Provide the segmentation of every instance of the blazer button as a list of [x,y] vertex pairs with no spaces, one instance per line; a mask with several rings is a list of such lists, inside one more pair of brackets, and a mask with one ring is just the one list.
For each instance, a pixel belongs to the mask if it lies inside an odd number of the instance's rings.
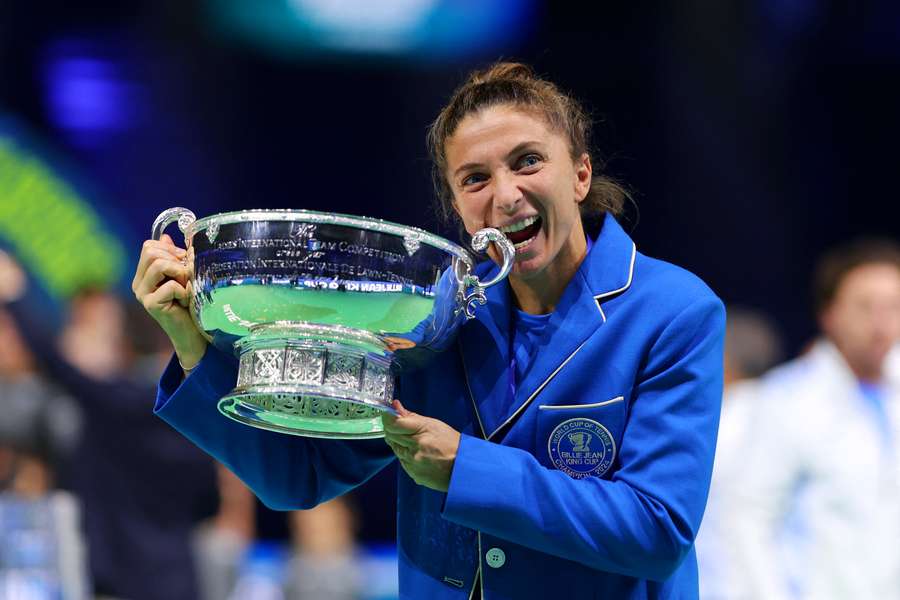
[[501,568],[505,563],[506,558],[503,550],[496,547],[488,550],[485,557],[488,565],[493,568]]

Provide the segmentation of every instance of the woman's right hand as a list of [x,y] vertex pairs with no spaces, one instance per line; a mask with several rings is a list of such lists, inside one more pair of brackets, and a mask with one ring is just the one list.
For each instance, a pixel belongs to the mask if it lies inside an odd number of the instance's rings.
[[187,252],[175,245],[170,236],[163,234],[159,241],[149,240],[144,242],[132,286],[133,293],[150,315],[162,328],[172,342],[182,367],[189,370],[197,365],[206,351],[207,342],[195,325],[189,313],[190,298],[192,293],[190,271],[184,262]]

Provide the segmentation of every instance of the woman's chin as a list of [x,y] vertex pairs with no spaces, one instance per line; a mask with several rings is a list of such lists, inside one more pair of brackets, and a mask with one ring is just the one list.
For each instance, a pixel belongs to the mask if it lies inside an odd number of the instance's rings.
[[513,274],[525,279],[538,273],[542,268],[541,258],[544,245],[543,237],[540,233],[524,247],[517,249],[512,274]]
[[530,252],[517,255],[511,274],[522,279],[529,279],[536,276],[543,270],[540,255],[534,252]]

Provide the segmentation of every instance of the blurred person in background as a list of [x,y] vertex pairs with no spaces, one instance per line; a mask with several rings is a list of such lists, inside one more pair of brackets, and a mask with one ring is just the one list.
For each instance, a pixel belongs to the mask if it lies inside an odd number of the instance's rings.
[[[57,475],[70,456],[79,436],[80,415],[74,402],[38,373],[34,358],[22,339],[11,316],[0,306],[0,450],[0,587],[0,599],[42,600],[50,597],[66,600],[82,600],[87,598],[88,583],[84,541],[81,531],[79,504],[71,494],[57,487]],[[5,277],[0,267],[0,297],[17,282]]]
[[900,373],[887,368],[900,340],[900,247],[892,240],[865,240],[832,249],[820,262],[814,276],[815,307],[822,336],[804,355],[773,370],[761,380],[755,403],[759,407],[743,447],[744,474],[730,494],[734,501],[731,521],[733,570],[741,572],[742,584],[729,597],[758,599],[802,598],[811,600],[900,599]]
[[740,580],[743,574],[729,554],[732,541],[731,523],[738,516],[728,495],[742,484],[746,460],[744,446],[756,431],[755,412],[760,395],[758,378],[783,358],[781,335],[772,320],[759,311],[741,307],[727,307],[724,362],[724,392],[710,492],[704,518],[695,543],[697,551],[700,580],[700,598],[707,600],[722,600],[742,597]]
[[[131,600],[195,599],[199,597],[191,543],[192,530],[215,506],[215,473],[212,461],[169,427],[147,414],[146,405],[155,396],[155,379],[171,348],[141,311],[128,312],[116,294],[91,288],[73,298],[67,322],[60,334],[47,330],[43,318],[29,311],[28,280],[11,256],[0,252],[0,280],[7,282],[1,300],[17,325],[18,332],[47,375],[76,401],[83,415],[82,434],[64,476],[81,503],[91,577],[96,595]],[[153,350],[142,357],[136,349]]]
[[292,543],[292,557],[289,571],[288,600],[317,600],[324,597],[333,600],[353,600],[361,597],[364,584],[357,561],[356,528],[357,516],[355,508],[348,495],[325,502],[311,509],[291,512],[289,517]]
[[[219,511],[198,528],[195,540],[202,595],[205,600],[254,600],[259,578],[265,576],[269,588],[278,588],[278,593],[288,600],[353,600],[361,597],[361,586],[356,543],[356,511],[347,498],[337,498],[309,510],[287,512],[290,535],[289,545],[280,552],[277,543],[259,539],[257,528],[257,500],[252,491],[224,466],[218,464]],[[259,564],[261,557],[271,562],[261,573]]]
[[[56,487],[56,478],[60,467],[68,458],[78,439],[81,419],[74,402],[38,373],[34,358],[22,339],[12,317],[0,306],[0,415],[0,466],[0,489],[10,490],[25,497],[39,497]],[[3,294],[4,282],[0,282],[0,298]]]
[[216,467],[219,504],[217,513],[199,525],[194,534],[194,543],[202,598],[206,600],[221,600],[229,597],[235,587],[244,555],[252,545],[256,536],[256,498],[245,484],[220,463]]

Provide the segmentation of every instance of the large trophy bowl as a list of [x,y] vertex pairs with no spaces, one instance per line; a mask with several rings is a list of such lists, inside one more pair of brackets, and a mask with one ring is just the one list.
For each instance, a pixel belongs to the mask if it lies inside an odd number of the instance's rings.
[[492,241],[502,257],[501,270],[489,281],[481,282],[474,273],[475,258],[464,248],[423,230],[369,218],[301,210],[253,210],[218,214],[200,219],[184,207],[165,210],[153,223],[152,238],[159,239],[167,225],[176,221],[184,235],[192,286],[190,312],[199,330],[214,346],[239,358],[237,385],[217,403],[219,410],[228,417],[255,427],[309,437],[353,439],[383,437],[382,412],[391,412],[395,377],[400,370],[445,347],[460,324],[474,316],[475,306],[485,302],[484,289],[506,278],[516,255],[511,242],[496,229],[484,229],[473,235],[472,248],[483,252]]

